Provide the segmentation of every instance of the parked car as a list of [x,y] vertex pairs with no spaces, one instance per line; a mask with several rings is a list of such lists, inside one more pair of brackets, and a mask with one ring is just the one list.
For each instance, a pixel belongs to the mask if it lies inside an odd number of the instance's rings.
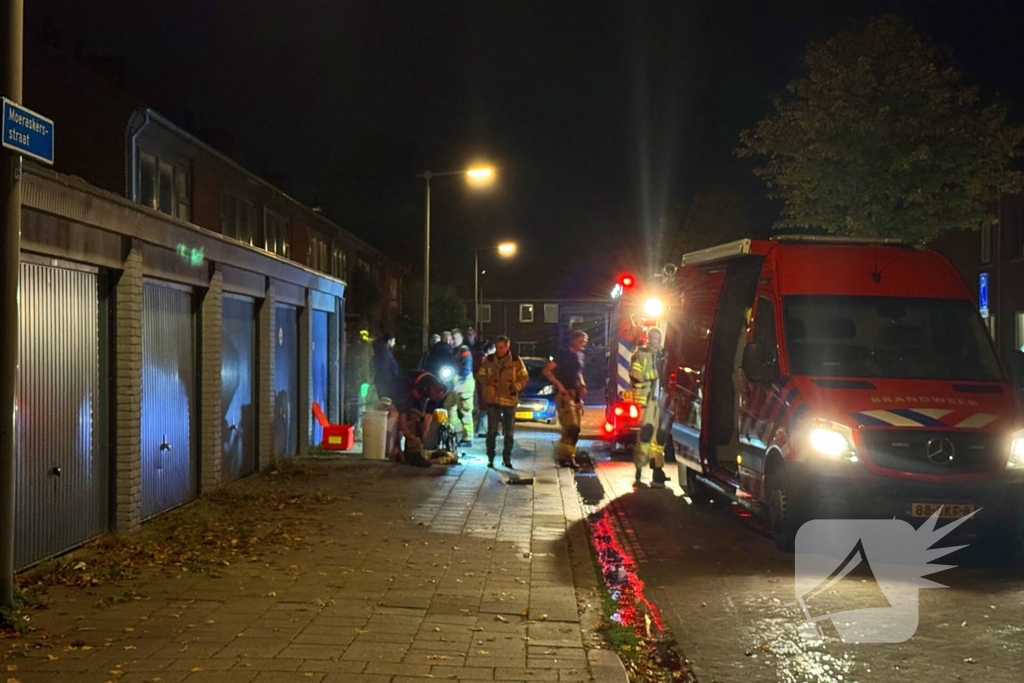
[[548,424],[553,424],[556,416],[555,397],[555,387],[543,374],[543,369],[549,359],[538,357],[523,357],[523,361],[529,374],[529,381],[519,397],[519,403],[514,414],[517,420],[542,421]]

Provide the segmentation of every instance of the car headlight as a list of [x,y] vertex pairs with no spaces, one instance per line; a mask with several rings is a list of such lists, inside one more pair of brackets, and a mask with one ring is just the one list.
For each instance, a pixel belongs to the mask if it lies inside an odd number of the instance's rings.
[[1015,432],[1011,440],[1009,457],[1007,463],[1007,467],[1020,468],[1024,468],[1024,429]]
[[827,420],[815,419],[811,425],[807,438],[808,443],[813,451],[831,459],[845,459],[851,462],[857,462],[857,458],[853,444],[852,431],[848,426],[831,422]]
[[538,395],[546,396],[554,394],[554,385],[547,385],[538,390]]

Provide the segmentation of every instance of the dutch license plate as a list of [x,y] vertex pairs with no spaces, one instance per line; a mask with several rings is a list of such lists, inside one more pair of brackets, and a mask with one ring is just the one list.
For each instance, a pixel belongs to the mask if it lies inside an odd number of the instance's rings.
[[931,517],[941,507],[942,509],[940,515],[940,519],[954,519],[966,516],[974,512],[976,507],[972,504],[942,504],[920,503],[912,503],[911,508],[911,513],[912,517],[920,517],[924,518]]
[[527,411],[515,411],[515,419],[532,419],[534,413]]

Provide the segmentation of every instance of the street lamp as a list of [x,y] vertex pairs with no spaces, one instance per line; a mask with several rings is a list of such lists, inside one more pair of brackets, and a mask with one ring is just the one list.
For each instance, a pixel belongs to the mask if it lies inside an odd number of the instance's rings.
[[483,187],[493,183],[496,173],[494,168],[490,166],[476,166],[465,170],[434,173],[426,171],[416,177],[424,179],[426,188],[425,219],[424,269],[423,292],[422,345],[426,350],[429,337],[429,291],[430,257],[430,178],[441,177],[464,176],[472,187]]
[[497,250],[500,256],[504,258],[511,258],[517,253],[517,243],[512,241],[507,241],[495,245],[480,247],[474,247],[474,313],[473,320],[478,333],[480,333],[479,310],[480,312],[479,281],[480,270],[479,265],[479,252],[482,250]]

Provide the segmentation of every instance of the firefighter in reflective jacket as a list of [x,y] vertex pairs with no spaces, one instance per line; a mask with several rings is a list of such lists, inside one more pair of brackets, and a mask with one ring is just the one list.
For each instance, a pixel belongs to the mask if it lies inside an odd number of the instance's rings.
[[635,483],[640,484],[643,469],[649,462],[653,467],[652,486],[663,487],[669,479],[665,474],[664,441],[667,435],[660,429],[660,408],[658,400],[659,375],[662,353],[662,334],[659,328],[653,327],[646,332],[646,340],[642,335],[639,346],[632,356],[629,375],[634,391],[634,400],[643,410],[638,441],[634,448],[634,463],[636,468]]

